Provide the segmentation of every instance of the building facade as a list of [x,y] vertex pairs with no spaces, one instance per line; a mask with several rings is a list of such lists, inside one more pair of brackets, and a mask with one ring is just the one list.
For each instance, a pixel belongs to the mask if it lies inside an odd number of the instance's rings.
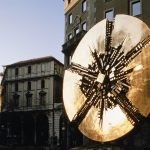
[[19,62],[9,65],[5,66],[4,74],[1,85],[2,85],[2,107],[1,105],[2,111],[0,117],[0,143],[6,145],[10,144],[17,145],[50,145],[48,146],[55,145],[59,145],[60,129],[60,117],[62,114],[62,88],[63,68],[63,64],[61,63],[53,57],[47,56],[49,57],[38,58]]
[[[106,18],[111,21],[117,14],[125,14],[134,16],[142,20],[149,26],[150,26],[150,16],[149,9],[150,1],[142,0],[91,0],[64,0],[64,4],[65,26],[65,41],[63,45],[62,46],[62,51],[64,55],[64,63],[66,68],[70,65],[72,56],[77,46],[82,38],[86,33],[89,30],[96,24],[100,21]],[[150,117],[148,117],[146,121],[139,128],[134,130],[132,133],[117,141],[103,144],[104,143],[98,143],[90,140],[81,135],[79,137],[82,139],[82,143],[74,142],[79,144],[70,145],[70,147],[74,147],[80,144],[83,145],[87,145],[85,144],[91,145],[88,143],[94,143],[94,145],[100,145],[105,148],[109,146],[113,148],[115,145],[119,145],[119,147],[125,147],[128,149],[137,149],[143,149],[150,148],[148,141],[150,141],[150,136],[146,133],[149,133],[150,131],[149,127],[150,123]],[[74,132],[69,131],[67,132],[71,132],[67,134],[73,134],[73,135],[77,133],[79,135],[78,131],[79,130],[75,128],[71,130]]]
[[150,20],[149,7],[150,3],[149,1],[141,0],[91,0],[64,0],[64,4],[65,24],[65,41],[62,47],[62,51],[64,54],[65,61],[64,59],[65,66],[69,66],[71,58],[75,49],[79,42],[88,30],[92,28],[95,24],[104,19],[107,18],[110,20],[118,14],[126,14],[131,15],[137,17],[142,20],[148,25],[150,25]]

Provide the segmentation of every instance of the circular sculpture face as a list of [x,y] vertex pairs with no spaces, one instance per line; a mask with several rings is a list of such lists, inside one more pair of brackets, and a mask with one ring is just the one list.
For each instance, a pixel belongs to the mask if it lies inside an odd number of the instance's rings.
[[126,134],[133,129],[136,124],[140,122],[143,117],[147,117],[150,111],[150,97],[148,92],[150,85],[150,62],[149,58],[150,54],[149,44],[150,40],[150,30],[143,22],[136,18],[125,15],[117,15],[113,21],[104,20],[95,25],[83,38],[76,49],[72,58],[71,65],[65,72],[63,89],[64,103],[67,114],[70,121],[79,128],[84,135],[93,140],[104,142],[114,140]]

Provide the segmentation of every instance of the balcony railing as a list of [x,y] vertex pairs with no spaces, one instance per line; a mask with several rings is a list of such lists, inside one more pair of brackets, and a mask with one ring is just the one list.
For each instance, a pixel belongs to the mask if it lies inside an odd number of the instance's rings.
[[54,103],[54,105],[52,104],[39,105],[25,106],[18,106],[18,107],[6,105],[6,106],[2,108],[2,112],[13,112],[28,111],[36,111],[40,110],[38,111],[45,110],[49,110],[58,109],[62,109],[62,103]]
[[83,30],[81,31],[73,37],[68,41],[62,45],[62,49],[63,47],[62,52],[66,54],[71,53],[70,51],[71,49],[75,49],[78,44],[85,34],[87,32]]
[[4,82],[7,81],[14,81],[19,80],[24,81],[22,80],[27,80],[31,79],[29,80],[35,79],[48,77],[57,75],[58,76],[62,77],[63,74],[56,70],[52,70],[52,71],[43,72],[39,73],[25,74],[24,74],[17,76],[13,76],[4,78]]

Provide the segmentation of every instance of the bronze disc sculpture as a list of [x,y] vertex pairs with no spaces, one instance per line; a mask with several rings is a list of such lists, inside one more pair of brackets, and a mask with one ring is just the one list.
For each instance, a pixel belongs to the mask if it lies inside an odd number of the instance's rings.
[[116,15],[113,21],[105,19],[100,22],[90,29],[83,38],[77,47],[73,55],[69,68],[65,70],[63,89],[63,96],[65,109],[69,119],[73,124],[77,126],[84,135],[93,140],[103,142],[115,140],[123,136],[133,129],[143,118],[147,117],[150,111],[150,98],[148,90],[150,86],[150,45],[149,47],[150,39],[150,30],[142,21],[134,17],[126,15]]

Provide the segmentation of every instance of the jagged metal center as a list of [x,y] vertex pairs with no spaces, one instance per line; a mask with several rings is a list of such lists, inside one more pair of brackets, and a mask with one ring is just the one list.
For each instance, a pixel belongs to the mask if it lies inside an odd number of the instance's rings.
[[98,108],[98,116],[100,120],[100,124],[102,127],[104,110],[113,109],[118,104],[122,110],[126,115],[128,119],[133,125],[137,123],[142,119],[142,115],[140,114],[138,109],[130,102],[126,95],[128,93],[130,86],[130,81],[127,75],[133,72],[136,66],[127,70],[125,69],[128,65],[142,50],[145,47],[149,44],[150,40],[150,36],[147,36],[144,40],[140,42],[126,54],[121,50],[125,40],[125,37],[121,42],[118,47],[112,47],[112,39],[111,35],[114,27],[113,21],[108,21],[107,19],[106,23],[106,27],[105,50],[105,54],[98,54],[96,49],[90,52],[94,61],[87,68],[82,66],[78,64],[72,63],[68,70],[81,76],[82,76],[80,88],[86,99],[84,103],[77,112],[72,119],[72,123],[79,126],[82,121],[92,106]]

